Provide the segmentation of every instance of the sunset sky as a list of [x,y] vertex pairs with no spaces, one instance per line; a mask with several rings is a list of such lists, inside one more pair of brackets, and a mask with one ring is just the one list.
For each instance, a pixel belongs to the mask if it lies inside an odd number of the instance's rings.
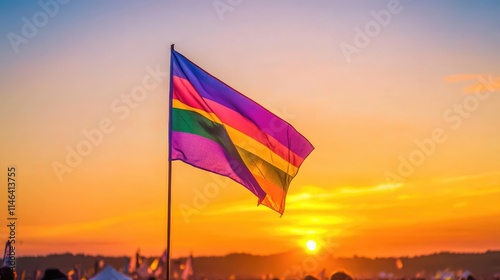
[[[18,178],[16,206],[18,256],[68,252],[109,255],[132,255],[139,247],[144,255],[160,255],[165,247],[167,196],[167,135],[170,44],[201,67],[294,125],[315,147],[290,185],[284,216],[257,204],[256,196],[231,180],[177,162],[173,162],[172,211],[172,256],[221,255],[233,252],[273,254],[305,246],[306,240],[330,240],[337,256],[393,256],[422,254],[442,251],[475,252],[500,249],[500,1],[385,1],[237,0],[117,1],[45,0],[39,1],[0,1],[0,180],[6,190],[7,166],[16,165]],[[7,192],[2,191],[0,218],[6,222]],[[148,90],[138,99],[131,95],[139,86]],[[1,227],[0,240],[7,240],[7,227]]]

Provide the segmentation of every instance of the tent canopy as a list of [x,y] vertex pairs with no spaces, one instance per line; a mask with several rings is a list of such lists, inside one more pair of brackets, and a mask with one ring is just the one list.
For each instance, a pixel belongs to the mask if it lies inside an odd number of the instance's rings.
[[96,275],[93,277],[89,279],[91,280],[132,280],[132,278],[116,271],[114,268],[109,265],[108,264],[105,268]]

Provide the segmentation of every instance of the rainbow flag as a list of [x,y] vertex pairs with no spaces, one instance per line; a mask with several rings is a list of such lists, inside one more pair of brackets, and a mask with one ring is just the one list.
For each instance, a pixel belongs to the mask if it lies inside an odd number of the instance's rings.
[[286,195],[291,181],[296,175],[303,161],[314,149],[308,140],[299,133],[289,124],[250,99],[211,75],[179,53],[172,49],[171,56],[171,66],[170,151],[169,160],[180,160],[195,167],[228,177],[242,185],[258,197],[258,202],[263,204],[280,213],[284,212]]

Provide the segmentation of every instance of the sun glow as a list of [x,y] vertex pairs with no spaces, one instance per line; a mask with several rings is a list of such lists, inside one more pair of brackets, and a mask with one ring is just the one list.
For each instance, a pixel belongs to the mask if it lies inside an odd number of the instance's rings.
[[306,243],[306,247],[309,252],[312,252],[316,251],[317,247],[317,245],[315,241],[313,240],[308,240]]

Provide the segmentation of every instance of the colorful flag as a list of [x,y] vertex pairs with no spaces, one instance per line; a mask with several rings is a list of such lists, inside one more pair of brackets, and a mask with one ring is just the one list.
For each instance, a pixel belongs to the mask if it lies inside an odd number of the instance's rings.
[[244,95],[227,85],[199,67],[182,55],[172,49],[171,58],[171,91],[170,160],[180,160],[191,165],[232,179],[245,187],[258,197],[259,202],[282,214],[284,213],[286,195],[290,182],[296,175],[302,162],[314,149],[310,142],[286,122]]
[[188,280],[191,278],[189,277],[194,275],[193,262],[193,258],[191,254],[186,260],[180,279],[183,280]]
[[150,268],[153,273],[154,276],[158,278],[159,277],[163,274],[163,266],[166,265],[167,261],[167,251],[165,250],[160,257],[157,258],[151,263]]
[[150,263],[148,271],[151,273],[152,273],[158,269],[160,262],[160,258],[158,257],[159,258],[155,258],[151,264]]
[[154,272],[153,274],[155,278],[161,278],[159,277],[163,278],[165,277],[162,277],[163,271],[161,264]]
[[166,263],[167,261],[167,250],[165,250],[161,256],[160,258],[161,262]]
[[149,270],[149,266],[145,258],[141,257],[141,261],[139,266],[136,271],[140,278],[147,278],[151,276],[151,274]]
[[2,267],[7,266],[5,267],[9,267],[11,266],[10,262],[11,248],[11,243],[9,239],[6,243],[4,251],[3,259],[2,263]]

